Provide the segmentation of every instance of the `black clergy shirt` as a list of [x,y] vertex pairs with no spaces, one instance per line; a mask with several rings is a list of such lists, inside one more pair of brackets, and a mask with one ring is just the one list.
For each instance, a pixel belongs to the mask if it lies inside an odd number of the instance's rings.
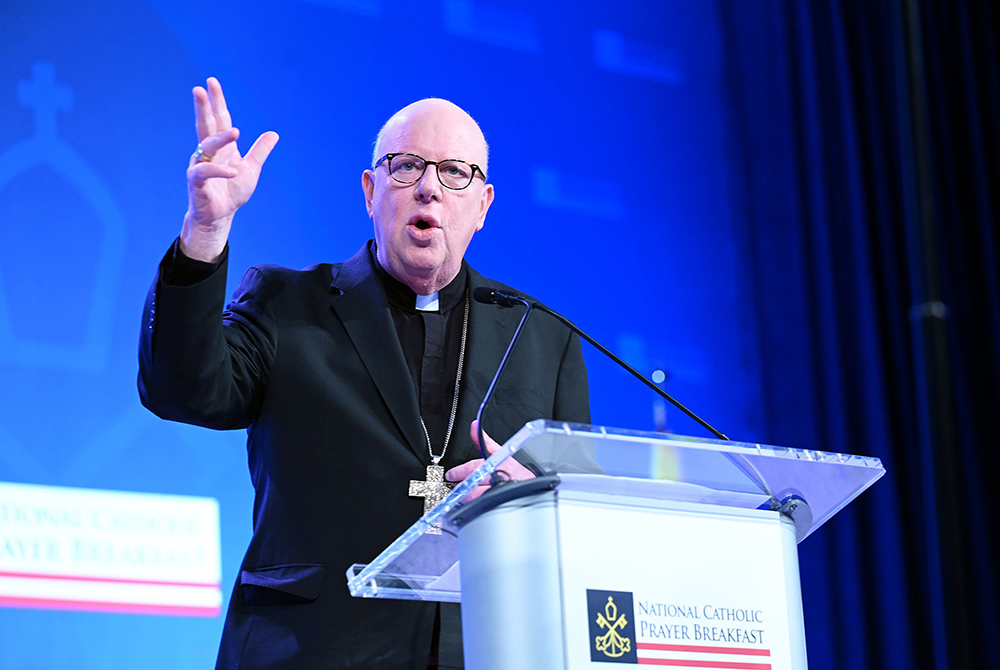
[[[454,402],[455,383],[460,355],[467,294],[467,273],[464,262],[457,276],[438,293],[439,309],[435,311],[417,310],[416,295],[411,289],[388,274],[372,254],[377,274],[386,290],[394,325],[416,390],[420,411],[430,437],[434,454],[441,455]],[[454,426],[451,440],[463,440],[462,427]]]
[[[461,351],[463,324],[467,308],[467,272],[464,260],[458,276],[438,292],[438,311],[417,310],[415,292],[391,276],[378,262],[373,244],[372,256],[377,275],[386,291],[394,324],[417,395],[421,415],[431,440],[433,454],[441,456],[454,400],[455,385]],[[439,604],[436,610],[428,670],[438,669],[438,653],[442,635],[452,638],[451,647],[461,648],[460,614],[456,606]],[[454,426],[449,444],[463,439],[467,426]]]

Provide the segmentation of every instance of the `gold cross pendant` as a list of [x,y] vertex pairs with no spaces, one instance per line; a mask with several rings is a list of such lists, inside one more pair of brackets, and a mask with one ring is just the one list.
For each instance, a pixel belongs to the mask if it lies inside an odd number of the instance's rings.
[[[455,483],[444,481],[444,467],[435,464],[431,464],[426,467],[426,481],[414,480],[409,481],[409,497],[424,497],[424,511],[425,515],[441,502],[455,486]],[[428,528],[427,534],[441,534],[441,525],[437,523]]]

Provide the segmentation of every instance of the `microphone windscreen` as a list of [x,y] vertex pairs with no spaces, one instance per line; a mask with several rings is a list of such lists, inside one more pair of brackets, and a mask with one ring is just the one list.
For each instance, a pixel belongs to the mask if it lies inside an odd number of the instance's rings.
[[484,286],[479,286],[473,292],[473,298],[478,302],[488,304],[496,304],[497,300],[494,290]]

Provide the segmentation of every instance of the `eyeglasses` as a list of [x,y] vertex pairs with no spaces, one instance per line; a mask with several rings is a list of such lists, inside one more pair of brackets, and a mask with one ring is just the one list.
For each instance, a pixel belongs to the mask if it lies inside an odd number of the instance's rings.
[[396,181],[403,184],[410,184],[415,183],[421,179],[428,165],[435,165],[438,178],[441,184],[445,187],[452,190],[462,190],[468,187],[478,172],[485,183],[486,175],[479,166],[457,159],[449,159],[442,161],[429,161],[417,155],[408,153],[388,153],[374,164],[373,169],[387,161],[387,168],[391,177]]

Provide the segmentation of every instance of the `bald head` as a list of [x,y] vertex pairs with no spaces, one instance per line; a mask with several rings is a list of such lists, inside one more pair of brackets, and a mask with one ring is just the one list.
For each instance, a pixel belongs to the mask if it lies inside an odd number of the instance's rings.
[[376,138],[372,161],[372,166],[386,153],[400,151],[397,147],[400,136],[412,126],[418,126],[434,136],[441,151],[447,152],[452,146],[472,155],[450,154],[424,157],[430,160],[455,158],[479,165],[484,174],[488,174],[488,145],[482,132],[475,120],[465,111],[450,101],[438,98],[427,98],[410,104],[397,112],[381,128]]

